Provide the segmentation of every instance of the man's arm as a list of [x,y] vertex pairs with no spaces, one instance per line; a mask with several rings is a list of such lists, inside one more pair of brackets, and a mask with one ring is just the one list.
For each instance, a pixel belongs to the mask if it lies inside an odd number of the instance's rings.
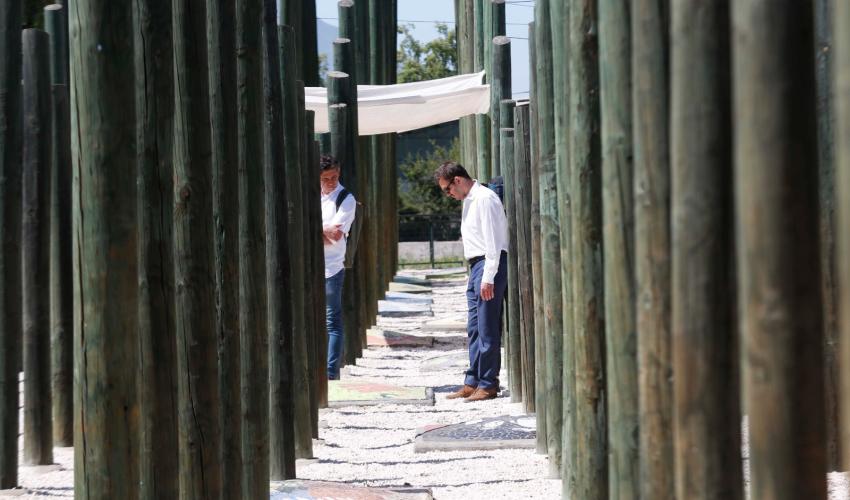
[[339,226],[343,234],[347,235],[354,220],[356,212],[356,201],[353,194],[349,194],[342,202],[338,210],[332,219],[330,225],[335,225]]
[[484,300],[489,300],[493,298],[493,284],[498,271],[502,248],[507,234],[507,220],[501,204],[497,199],[487,199],[479,211],[480,225],[486,248],[484,268],[482,276],[481,295]]

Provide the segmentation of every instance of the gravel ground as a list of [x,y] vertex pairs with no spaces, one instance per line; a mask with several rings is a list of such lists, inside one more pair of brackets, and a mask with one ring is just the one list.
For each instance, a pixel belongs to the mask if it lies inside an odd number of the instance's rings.
[[[504,450],[413,453],[413,443],[417,429],[430,424],[454,424],[486,417],[522,414],[521,404],[511,404],[505,390],[494,400],[471,404],[444,399],[463,381],[460,370],[429,372],[420,370],[420,362],[432,357],[453,352],[465,352],[465,332],[429,332],[435,339],[434,347],[409,349],[397,348],[370,348],[355,366],[345,367],[344,378],[412,386],[433,387],[436,397],[435,406],[392,405],[378,406],[354,406],[322,410],[320,416],[320,439],[314,445],[315,460],[298,461],[297,476],[302,479],[337,481],[366,486],[430,488],[437,500],[558,499],[562,496],[560,481],[545,478],[547,471],[547,458],[530,450]],[[73,498],[73,448],[54,448],[55,465],[20,468],[20,490],[0,490],[0,498],[33,499]],[[378,327],[422,336],[421,323],[436,319],[465,319],[465,280],[434,281],[434,315],[405,318],[379,318]],[[829,500],[850,500],[848,474],[833,471],[829,476]],[[423,277],[427,271],[406,271],[407,275]],[[746,441],[744,447],[745,478],[748,473]],[[507,387],[507,380],[503,378],[502,387]]]

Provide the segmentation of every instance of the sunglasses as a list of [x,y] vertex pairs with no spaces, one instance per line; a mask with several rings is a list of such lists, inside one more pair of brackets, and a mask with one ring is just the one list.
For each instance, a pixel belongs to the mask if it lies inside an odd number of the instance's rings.
[[455,177],[452,177],[446,187],[442,188],[443,192],[447,195],[450,195],[450,189],[453,183],[454,183]]

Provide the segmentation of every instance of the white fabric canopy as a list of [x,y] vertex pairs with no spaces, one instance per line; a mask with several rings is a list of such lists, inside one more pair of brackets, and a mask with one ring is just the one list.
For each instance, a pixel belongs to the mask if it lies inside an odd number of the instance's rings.
[[[434,80],[391,85],[358,85],[359,135],[369,135],[408,131],[455,120],[467,115],[488,113],[490,104],[490,85],[482,85],[484,71],[473,74],[467,74]],[[305,91],[306,109],[315,111],[315,133],[329,132],[327,89],[322,87],[307,87]]]

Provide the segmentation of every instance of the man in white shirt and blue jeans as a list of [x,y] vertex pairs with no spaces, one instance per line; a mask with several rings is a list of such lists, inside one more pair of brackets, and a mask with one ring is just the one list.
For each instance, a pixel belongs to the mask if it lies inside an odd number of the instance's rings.
[[[326,294],[326,320],[328,335],[327,371],[329,380],[338,380],[344,342],[342,314],[342,295],[345,270],[344,266],[347,236],[355,217],[356,203],[354,196],[346,191],[339,182],[340,172],[340,163],[331,155],[323,155],[320,159],[321,204],[322,214],[325,266]],[[345,198],[338,199],[341,195]]]
[[502,304],[507,284],[507,253],[508,245],[507,222],[503,204],[495,192],[472,179],[462,166],[453,162],[446,162],[437,169],[434,175],[436,181],[445,194],[463,202],[461,232],[465,257],[471,266],[467,292],[468,312],[467,332],[470,364],[465,377],[464,386],[456,392],[449,395],[448,399],[464,398],[467,402],[494,399],[499,391]]

